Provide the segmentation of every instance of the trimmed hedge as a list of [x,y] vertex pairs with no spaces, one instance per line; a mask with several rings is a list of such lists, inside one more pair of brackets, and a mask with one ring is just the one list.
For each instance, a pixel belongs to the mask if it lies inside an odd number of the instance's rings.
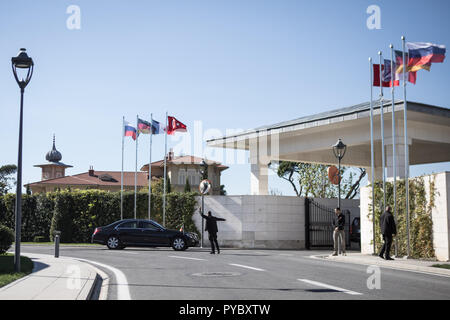
[[[33,241],[34,238],[38,236],[44,237],[45,241],[49,241],[49,228],[54,210],[54,199],[55,195],[51,193],[44,194],[30,195],[23,194],[22,199],[22,220],[21,241]],[[15,194],[7,194],[0,197],[0,223],[12,229],[15,229]]]
[[[23,195],[22,220],[22,241],[33,241],[38,238],[41,242],[53,240],[54,231],[61,231],[60,241],[64,243],[77,242],[77,243],[90,242],[95,227],[107,225],[120,219],[120,192],[111,192],[99,190],[65,190],[45,194]],[[197,203],[195,199],[196,193],[174,193],[167,194],[166,209],[166,227],[170,229],[178,229],[184,224],[184,230],[199,233],[192,219]],[[15,194],[8,194],[0,197],[0,223],[14,229]],[[144,219],[148,218],[148,193],[140,192],[137,195],[137,218]],[[151,219],[162,224],[162,194],[152,194],[152,214]],[[124,218],[134,218],[134,191],[124,192],[123,198]]]
[[6,226],[0,225],[0,254],[5,254],[9,249],[14,241],[14,235],[12,230]]

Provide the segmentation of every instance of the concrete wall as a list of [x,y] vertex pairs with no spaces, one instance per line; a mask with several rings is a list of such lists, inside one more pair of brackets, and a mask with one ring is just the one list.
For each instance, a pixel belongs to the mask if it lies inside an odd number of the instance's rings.
[[[450,172],[445,172],[424,177],[425,185],[425,189],[427,192],[427,199],[429,199],[429,183],[434,175],[435,187],[435,206],[432,210],[433,232],[433,241],[436,257],[439,261],[450,261],[450,217],[449,213],[450,203]],[[371,188],[369,187],[362,188],[360,193],[361,201],[361,252],[367,254],[373,254],[373,244],[372,246],[373,231],[371,215],[369,218],[369,208],[371,193]]]
[[[251,248],[290,249],[305,249],[305,210],[303,197],[298,197],[259,195],[243,195],[241,196],[205,196],[205,213],[211,210],[213,215],[226,219],[228,221],[218,223],[219,232],[218,237],[219,244],[226,247]],[[351,211],[353,216],[359,216],[359,200],[343,200],[342,207]],[[336,199],[314,199],[317,201],[331,207],[336,205]],[[201,216],[195,213],[194,221],[198,229],[201,230]],[[205,246],[209,245],[207,232],[205,232]],[[201,197],[197,198],[200,207],[201,205]]]

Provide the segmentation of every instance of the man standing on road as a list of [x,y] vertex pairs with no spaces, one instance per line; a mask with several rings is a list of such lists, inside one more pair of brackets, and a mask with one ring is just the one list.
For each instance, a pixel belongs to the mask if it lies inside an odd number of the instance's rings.
[[200,212],[201,216],[205,219],[206,219],[206,224],[205,231],[207,231],[209,235],[209,239],[211,244],[211,254],[215,254],[215,245],[217,248],[217,253],[220,254],[220,249],[217,240],[217,231],[218,233],[217,221],[226,221],[226,219],[216,217],[212,216],[211,211],[208,211],[208,215],[207,216],[203,214]]
[[346,255],[345,242],[345,233],[344,229],[345,225],[345,217],[341,212],[340,208],[335,208],[335,218],[334,216],[332,225],[334,229],[333,230],[334,249],[333,256],[337,256],[338,254],[338,247],[339,249],[339,254],[342,252],[343,255]]
[[396,234],[396,226],[394,218],[391,212],[392,210],[390,206],[386,206],[386,210],[380,217],[380,227],[384,242],[379,255],[382,258],[388,260],[395,260],[390,257],[390,251],[392,243],[393,236],[397,235]]

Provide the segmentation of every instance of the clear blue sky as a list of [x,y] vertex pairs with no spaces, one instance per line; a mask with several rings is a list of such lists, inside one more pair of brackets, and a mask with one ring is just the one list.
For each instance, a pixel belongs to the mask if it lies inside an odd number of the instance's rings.
[[[51,149],[52,133],[56,134],[57,147],[63,154],[63,162],[75,166],[66,172],[72,174],[87,171],[90,165],[99,170],[121,170],[121,116],[134,123],[137,114],[148,120],[151,111],[156,119],[162,120],[166,109],[192,129],[195,121],[202,120],[204,129],[247,129],[368,101],[367,73],[369,56],[376,57],[378,49],[388,52],[389,43],[401,47],[400,36],[404,34],[408,41],[424,41],[450,45],[450,1],[367,1],[233,0],[127,1],[32,0],[26,1],[1,1],[0,6],[0,72],[1,164],[17,162],[19,90],[11,72],[10,59],[17,54],[19,47],[26,47],[35,62],[35,73],[25,95],[23,183],[40,181],[40,170],[32,165],[44,162],[45,153]],[[417,85],[408,89],[408,99],[449,108],[450,62],[433,65],[431,72],[419,71]],[[223,182],[230,194],[249,193],[249,165],[233,165],[223,174]],[[381,30],[369,30],[366,25],[368,5],[377,4],[381,9]],[[65,26],[69,15],[65,12],[69,5],[78,5],[81,10],[81,30],[70,30]],[[412,175],[436,171],[450,170],[450,163],[436,165],[412,167]],[[134,145],[129,138],[126,142],[126,170],[134,170]],[[139,166],[148,162],[148,135],[140,139]],[[154,138],[153,159],[161,159],[164,153],[163,136]],[[292,195],[289,184],[271,176],[270,187]]]

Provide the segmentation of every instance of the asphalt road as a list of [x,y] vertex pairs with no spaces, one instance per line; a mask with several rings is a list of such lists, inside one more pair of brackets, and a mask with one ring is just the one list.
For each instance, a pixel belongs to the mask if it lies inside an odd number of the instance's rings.
[[[368,273],[368,266],[317,259],[312,259],[310,255],[323,255],[325,251],[254,250],[223,249],[220,255],[210,255],[208,249],[191,248],[183,252],[177,252],[169,248],[127,248],[123,250],[110,250],[102,246],[83,247],[61,246],[59,255],[84,259],[102,264],[97,266],[111,277],[107,299],[117,299],[120,293],[124,298],[128,292],[131,299],[206,299],[232,300],[324,299],[450,299],[450,277],[380,268],[380,289],[369,289],[366,282],[373,273]],[[53,246],[22,245],[22,252],[53,254]],[[121,277],[111,267],[123,273]]]

